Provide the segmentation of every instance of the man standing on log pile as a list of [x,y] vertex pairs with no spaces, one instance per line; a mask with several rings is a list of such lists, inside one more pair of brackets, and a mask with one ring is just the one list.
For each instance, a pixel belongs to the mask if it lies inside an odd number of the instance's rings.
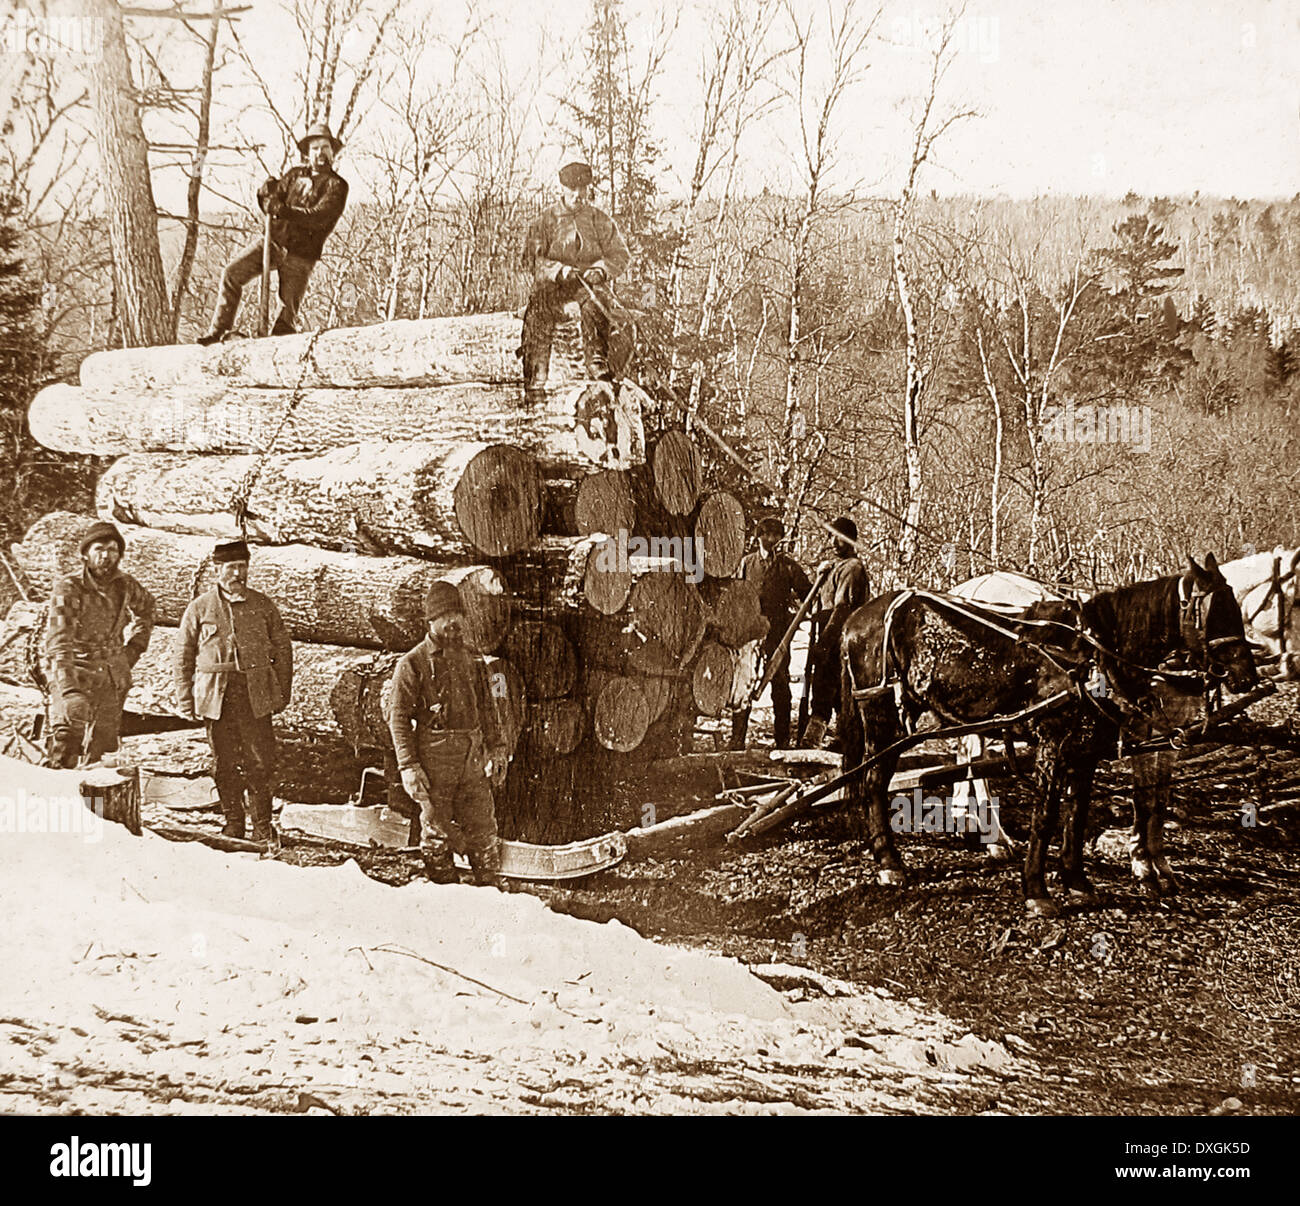
[[870,597],[869,575],[856,553],[857,527],[851,518],[842,515],[830,525],[837,534],[833,541],[834,558],[819,567],[819,575],[825,573],[817,604],[820,623],[820,635],[808,658],[812,671],[812,697],[809,720],[801,740],[802,748],[819,748],[824,739],[827,727],[839,703],[840,681],[839,643],[843,626],[848,617]]
[[214,757],[214,778],[225,821],[223,836],[245,838],[245,796],[254,842],[273,842],[272,801],[277,752],[271,717],[288,706],[292,691],[292,644],[278,609],[271,599],[247,586],[250,550],[242,540],[217,544],[212,554],[217,584],[191,602],[183,615],[173,654],[174,681],[179,710],[188,720],[203,719]]
[[521,349],[526,392],[532,393],[546,384],[554,328],[566,303],[578,301],[586,369],[590,377],[613,381],[610,365],[611,318],[621,314],[621,308],[608,285],[627,268],[630,256],[627,246],[613,219],[589,203],[588,196],[593,177],[589,164],[573,161],[559,172],[562,200],[544,211],[528,228],[522,267],[533,276],[532,290],[523,321]]
[[[770,673],[770,687],[774,713],[773,725],[775,746],[779,749],[789,748],[790,742],[791,697],[789,674],[790,650],[787,646],[774,670],[770,667],[796,610],[811,591],[812,585],[802,568],[778,547],[785,534],[784,523],[773,515],[760,520],[757,530],[759,549],[742,558],[738,576],[743,580],[753,582],[758,592],[760,609],[769,626],[762,648]],[[744,749],[750,710],[746,709],[733,713],[731,747],[734,751]]]
[[50,600],[44,636],[44,650],[50,673],[50,766],[69,769],[82,761],[93,762],[118,749],[122,712],[132,680],[130,671],[148,646],[154,622],[155,599],[134,577],[118,569],[126,548],[124,538],[111,522],[96,522],[85,532],[79,546],[83,567],[80,573],[57,580]]
[[[307,164],[291,168],[281,179],[269,177],[257,191],[259,206],[270,218],[270,264],[277,272],[281,308],[270,334],[278,335],[292,334],[296,329],[298,311],[312,271],[322,255],[324,241],[332,231],[345,208],[349,184],[333,170],[333,161],[342,145],[322,122],[315,123],[297,145]],[[239,251],[224,269],[217,305],[208,331],[195,341],[203,346],[215,343],[231,330],[244,287],[262,273],[264,238],[259,237]]]
[[485,664],[465,647],[463,635],[465,617],[458,589],[448,582],[433,582],[423,603],[427,632],[423,641],[403,657],[394,670],[388,719],[403,788],[420,807],[421,851],[427,876],[434,883],[457,882],[453,851],[467,854],[476,884],[505,888],[491,786],[503,785],[509,758],[499,735]]

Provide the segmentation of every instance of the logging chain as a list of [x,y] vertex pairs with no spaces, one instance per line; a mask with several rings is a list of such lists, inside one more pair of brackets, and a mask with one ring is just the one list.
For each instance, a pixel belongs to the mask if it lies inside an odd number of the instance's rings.
[[[315,344],[326,328],[318,327],[311,335],[307,346],[301,355],[298,377],[282,414],[264,448],[259,451],[248,471],[232,491],[229,506],[238,526],[241,538],[246,539],[247,531],[248,503],[262,471],[266,459],[273,451],[282,429],[292,416],[307,392],[304,388],[304,382],[312,362]],[[203,567],[201,562],[196,572],[192,588],[197,594],[197,583]]]

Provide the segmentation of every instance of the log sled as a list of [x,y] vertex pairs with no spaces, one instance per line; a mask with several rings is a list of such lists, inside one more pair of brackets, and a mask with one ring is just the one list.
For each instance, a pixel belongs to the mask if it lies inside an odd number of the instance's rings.
[[[250,584],[276,601],[296,646],[294,698],[275,721],[288,779],[307,801],[345,802],[362,767],[380,765],[390,744],[384,712],[393,666],[423,636],[422,599],[432,580],[452,581],[466,606],[469,645],[489,663],[499,721],[515,754],[497,809],[503,833],[530,831],[563,843],[601,835],[604,784],[633,767],[688,752],[701,710],[691,684],[704,650],[712,663],[710,700],[737,693],[714,678],[746,673],[742,648],[755,637],[756,599],[733,579],[748,533],[743,507],[730,493],[706,490],[702,452],[633,381],[588,380],[576,320],[557,330],[545,389],[523,390],[518,316],[499,313],[394,322],[278,337],[93,353],[82,362],[77,383],[47,386],[29,405],[30,430],[46,447],[111,459],[96,487],[95,511],[120,526],[128,545],[123,567],[155,594],[158,620],[149,649],[136,667],[127,712],[146,730],[176,723],[169,662],[177,625],[188,602],[214,582],[209,554],[215,541],[241,537],[252,544]],[[31,597],[8,603],[0,633],[0,681],[27,690],[39,685],[43,603],[58,576],[81,569],[77,545],[92,516],[53,511],[36,521],[11,551]]]

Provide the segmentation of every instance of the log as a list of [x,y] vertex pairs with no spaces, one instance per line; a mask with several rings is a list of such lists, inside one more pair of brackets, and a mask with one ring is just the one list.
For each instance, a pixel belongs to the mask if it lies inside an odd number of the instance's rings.
[[652,461],[654,484],[657,497],[671,515],[686,515],[694,509],[701,490],[702,467],[699,452],[691,438],[682,430],[670,430],[663,435],[656,446]]
[[570,695],[577,680],[577,662],[572,644],[559,625],[542,621],[524,620],[513,624],[505,640],[504,653],[523,679],[526,694],[530,700],[552,699]]
[[338,550],[412,554],[445,559],[462,559],[476,551],[497,557],[532,545],[538,536],[542,509],[542,479],[534,458],[510,446],[469,444],[447,449],[426,442],[361,443],[319,454],[190,457],[136,454],[119,459],[99,481],[96,504],[101,516],[122,522],[227,540],[241,535],[231,510],[239,496],[248,495],[247,538],[269,544],[307,543]]
[[601,688],[593,712],[593,726],[598,742],[607,749],[622,753],[631,752],[641,743],[651,722],[650,706],[637,679],[621,676],[612,676]]
[[706,575],[717,578],[729,578],[737,572],[744,553],[747,526],[743,507],[734,496],[726,492],[716,492],[706,497],[699,509],[694,528],[696,560]]
[[[447,576],[459,586],[471,620],[469,638],[483,653],[497,646],[509,622],[508,588],[495,570],[478,565],[450,569],[408,556],[378,557],[317,549],[305,544],[253,547],[250,569],[250,585],[274,599],[294,640],[370,648],[409,649],[423,636],[422,600],[431,581]],[[213,539],[122,524],[128,552],[123,566],[156,596],[158,622],[175,625],[195,593],[211,588],[215,580],[209,560]],[[64,512],[51,512],[37,521],[13,548],[15,558],[41,595],[48,595],[58,575],[79,571],[81,563],[76,545],[91,519]]]
[[638,389],[600,382],[572,383],[545,390],[539,400],[526,400],[518,384],[471,383],[428,387],[350,389],[320,388],[299,393],[289,389],[248,389],[219,380],[211,387],[179,387],[153,395],[135,390],[107,394],[68,384],[50,385],[38,393],[28,409],[32,435],[48,449],[102,456],[164,451],[215,454],[314,452],[364,441],[436,440],[447,445],[473,441],[515,445],[552,470],[587,471],[594,466],[626,467],[644,461],[644,434]]
[[761,614],[758,590],[751,581],[734,580],[705,582],[702,589],[703,597],[710,611],[709,624],[711,631],[721,643],[733,649],[739,648],[753,640],[767,636],[769,622]]
[[[386,655],[336,646],[299,643],[294,646],[294,681],[290,704],[275,717],[276,727],[339,736],[343,735],[330,704],[330,694],[345,671]],[[150,644],[132,671],[134,683],[127,697],[126,708],[141,715],[176,716],[171,659],[178,629],[161,626],[155,627]],[[28,640],[39,643],[44,625],[44,607],[20,601],[11,607],[0,630],[0,680],[22,686],[36,686],[25,651]]]
[[0,830],[9,838],[16,833],[39,833],[43,841],[52,834],[80,835],[84,841],[97,832],[98,821],[88,814],[121,825],[137,837],[141,835],[139,774],[133,768],[120,770],[97,764],[83,768],[57,769],[36,766],[22,759],[0,755],[0,773],[4,775],[5,793],[0,799]]
[[586,728],[586,712],[577,700],[569,698],[562,699],[539,700],[528,708],[528,729],[531,739],[540,751],[554,754],[567,755],[573,753],[582,741]]
[[746,804],[726,804],[680,816],[648,827],[626,830],[627,848],[627,859],[660,858],[691,853],[700,848],[720,843],[728,832],[744,821],[752,811]]
[[629,605],[633,630],[645,639],[658,641],[679,666],[689,660],[703,638],[706,626],[707,615],[696,590],[679,573],[645,573],[637,579],[630,594]]
[[636,512],[632,488],[627,472],[620,470],[603,470],[585,476],[578,486],[574,517],[576,528],[579,534],[585,536],[595,533],[614,535],[621,532],[632,533],[635,527]]
[[633,676],[645,696],[649,709],[650,724],[655,723],[663,714],[669,703],[672,696],[675,678],[666,675],[645,674]]
[[695,664],[692,677],[692,691],[695,702],[701,712],[710,716],[720,716],[726,711],[731,699],[732,685],[736,667],[736,655],[734,651],[716,642],[706,641]]
[[389,386],[429,386],[469,382],[520,382],[522,367],[516,353],[522,328],[519,319],[512,313],[497,313],[400,321],[263,339],[231,341],[205,348],[192,345],[130,349],[92,354],[80,364],[80,385],[96,392],[144,393],[170,390],[179,386],[222,387],[232,384],[257,388],[359,388]]

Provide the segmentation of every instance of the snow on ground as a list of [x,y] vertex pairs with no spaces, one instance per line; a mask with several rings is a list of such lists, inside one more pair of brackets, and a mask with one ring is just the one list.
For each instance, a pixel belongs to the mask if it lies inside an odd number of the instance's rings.
[[0,1110],[84,1112],[236,1112],[326,1109],[338,1112],[775,1112],[817,1109],[884,1111],[940,1109],[943,1091],[987,1087],[1020,1069],[1007,1053],[889,996],[832,986],[829,998],[807,987],[780,993],[733,960],[649,942],[619,923],[596,924],[552,912],[532,895],[416,882],[398,889],[370,880],[352,861],[341,867],[302,868],[248,854],[229,855],[147,834],[138,839],[112,824],[88,833],[0,832]]

